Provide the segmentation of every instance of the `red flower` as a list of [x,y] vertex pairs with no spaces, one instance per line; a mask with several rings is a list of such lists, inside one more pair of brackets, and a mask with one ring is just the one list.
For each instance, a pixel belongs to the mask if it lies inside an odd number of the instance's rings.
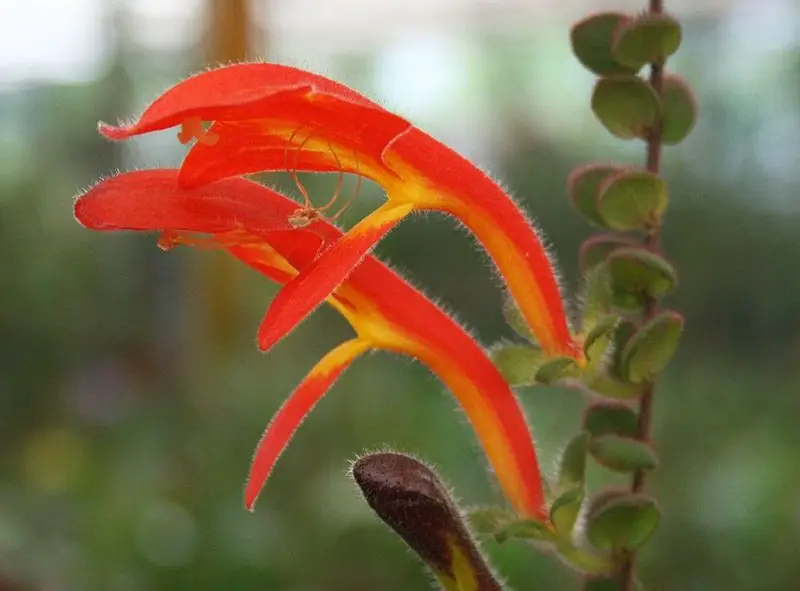
[[[261,347],[269,347],[330,293],[381,237],[413,210],[437,210],[453,215],[470,228],[490,255],[543,349],[553,355],[571,356],[583,363],[583,350],[571,334],[559,288],[549,257],[527,217],[499,185],[461,156],[422,131],[345,86],[313,73],[275,64],[258,63],[228,66],[196,75],[167,90],[131,125],[116,127],[101,124],[100,131],[110,139],[121,139],[182,124],[181,141],[197,138],[181,168],[179,182],[185,187],[196,187],[215,180],[261,171],[293,170],[350,172],[372,179],[387,191],[387,202],[355,226],[335,246],[326,250],[315,264],[304,269],[274,301],[261,334]],[[206,132],[200,123],[205,121],[214,122]]]
[[[333,349],[315,366],[274,417],[257,448],[246,492],[246,505],[251,509],[279,454],[309,411],[354,359],[370,349],[382,349],[410,355],[427,365],[453,392],[466,413],[509,500],[520,513],[540,519],[547,519],[541,479],[534,446],[522,411],[512,391],[482,349],[462,327],[380,261],[369,255],[326,299],[350,322],[357,336]],[[125,173],[101,182],[76,200],[75,215],[84,226],[98,230],[162,231],[162,244],[207,242],[220,247],[273,280],[289,284],[323,259],[317,255],[320,247],[334,248],[343,234],[327,221],[317,220],[303,230],[287,229],[284,222],[298,206],[294,201],[260,185],[240,178],[227,179],[191,189],[180,189],[174,169]],[[193,232],[211,235],[202,239],[193,238]]]

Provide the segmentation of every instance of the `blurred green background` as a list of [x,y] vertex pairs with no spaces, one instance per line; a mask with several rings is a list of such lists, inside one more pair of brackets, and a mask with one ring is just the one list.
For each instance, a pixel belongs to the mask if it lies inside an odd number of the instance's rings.
[[[244,51],[334,76],[385,103],[469,156],[506,185],[542,227],[571,293],[576,285],[577,247],[590,230],[566,203],[564,181],[573,166],[592,159],[642,163],[643,145],[613,140],[592,118],[588,102],[593,79],[569,54],[568,24],[598,7],[638,11],[644,2],[429,0],[261,0],[245,6],[234,0],[0,0],[0,589],[17,591],[195,589],[338,591],[427,589],[427,578],[410,552],[373,517],[346,475],[349,459],[386,444],[433,461],[466,504],[499,500],[471,431],[451,398],[423,366],[381,353],[358,361],[317,408],[281,459],[253,515],[242,509],[243,481],[254,445],[275,409],[323,353],[349,335],[347,325],[329,309],[320,310],[267,356],[255,349],[255,330],[276,288],[214,252],[159,251],[152,236],[91,233],[73,221],[71,196],[117,169],[178,165],[183,151],[171,131],[121,145],[104,142],[95,132],[95,122],[128,117],[181,77]],[[664,241],[681,277],[680,293],[669,302],[688,317],[683,347],[657,392],[655,442],[663,465],[648,482],[664,508],[665,522],[641,558],[641,575],[651,590],[796,590],[800,549],[800,271],[800,5],[794,0],[665,1],[684,24],[684,44],[672,66],[695,86],[702,118],[686,144],[665,150],[665,172],[673,190]],[[431,216],[406,221],[377,250],[474,330],[485,345],[511,334],[502,321],[500,281],[470,237],[450,220]],[[576,427],[583,402],[574,391],[539,388],[519,390],[547,470]],[[514,590],[576,589],[578,580],[558,563],[521,544],[484,545]],[[367,187],[343,221],[348,226],[383,199],[376,187]],[[334,179],[312,178],[305,181],[315,195],[329,195]],[[274,175],[264,180],[292,191],[289,181]],[[610,480],[598,469],[591,475],[597,483]]]

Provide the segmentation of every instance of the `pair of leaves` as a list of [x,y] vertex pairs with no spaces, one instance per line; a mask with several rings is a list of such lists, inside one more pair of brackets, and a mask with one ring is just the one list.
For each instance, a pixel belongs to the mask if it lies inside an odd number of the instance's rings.
[[679,49],[682,37],[680,25],[669,15],[646,13],[634,18],[615,12],[605,12],[592,15],[575,24],[569,34],[573,51],[577,58],[587,69],[600,76],[619,74],[636,74],[646,63],[662,63]]
[[699,108],[696,98],[687,81],[679,76],[670,74],[662,76],[660,96],[650,83],[635,75],[618,75],[602,78],[596,84],[592,92],[591,104],[594,114],[607,130],[616,137],[628,140],[637,138],[647,140],[653,129],[660,127],[660,142],[671,145],[678,144],[690,134],[696,123]]
[[615,325],[610,348],[613,353],[607,367],[607,371],[590,377],[584,381],[587,388],[605,397],[620,400],[638,398],[645,383],[663,370],[674,355],[683,329],[683,316],[671,311],[664,311],[638,328],[630,320],[624,320]]
[[655,532],[660,523],[661,515],[660,510],[654,499],[645,495],[616,491],[607,491],[593,499],[587,518],[585,534],[587,539],[596,550],[613,555],[618,555],[638,549],[648,541]]
[[577,365],[574,359],[567,357],[549,357],[538,347],[536,339],[531,330],[514,301],[509,298],[504,302],[503,315],[507,322],[515,332],[527,340],[530,344],[501,343],[495,346],[490,352],[490,356],[510,384],[517,386],[540,384],[550,384],[562,378],[574,376],[578,373]]
[[620,248],[613,251],[606,259],[605,266],[611,288],[611,305],[626,313],[635,313],[641,311],[649,300],[659,299],[673,291],[677,284],[677,275],[673,267],[661,256],[642,248]]
[[581,268],[588,281],[601,283],[592,287],[592,292],[586,294],[598,298],[606,298],[606,302],[586,301],[593,307],[601,306],[613,307],[625,313],[635,313],[641,311],[649,300],[661,298],[674,290],[677,285],[677,274],[672,265],[660,255],[636,244],[627,238],[610,235],[598,235],[588,239],[582,244],[579,257]]
[[623,403],[608,401],[592,403],[585,411],[583,417],[583,428],[589,436],[588,451],[597,463],[615,472],[627,473],[642,469],[647,470],[653,469],[658,465],[655,453],[649,445],[636,439],[638,435],[638,415],[632,408]]
[[551,384],[563,378],[577,376],[579,371],[575,360],[569,357],[562,357],[548,358],[543,351],[534,345],[530,345],[511,343],[499,343],[492,348],[489,353],[490,357],[507,381],[513,386],[525,386],[537,384]]
[[668,203],[668,192],[666,182],[655,174],[642,170],[607,164],[592,163],[575,169],[568,178],[568,194],[575,209],[595,225],[619,231],[625,231],[657,227]]

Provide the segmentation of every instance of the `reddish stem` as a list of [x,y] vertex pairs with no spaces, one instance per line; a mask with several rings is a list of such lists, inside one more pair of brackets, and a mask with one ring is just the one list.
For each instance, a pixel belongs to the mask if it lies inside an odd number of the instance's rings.
[[[637,439],[646,442],[650,442],[653,403],[656,384],[652,380],[647,383],[640,400],[637,430]],[[646,166],[648,171],[654,174],[659,174],[661,165],[661,127],[659,122],[649,133],[647,144]],[[621,570],[621,591],[634,591],[636,576],[636,556],[632,552],[627,558]],[[653,252],[660,254],[662,250],[660,228],[655,225],[647,234],[644,240],[644,246]],[[663,64],[651,64],[649,81],[656,93],[661,97],[663,84]],[[646,471],[637,469],[633,477],[631,490],[634,494],[643,492],[646,484]],[[658,301],[649,298],[646,303],[641,322],[646,322],[653,318],[658,312]],[[663,0],[649,0],[649,11],[655,14],[663,12]]]

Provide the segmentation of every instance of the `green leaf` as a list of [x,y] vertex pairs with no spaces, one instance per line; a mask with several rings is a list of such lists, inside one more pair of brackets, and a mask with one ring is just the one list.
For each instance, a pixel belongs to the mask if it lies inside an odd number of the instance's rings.
[[662,83],[662,107],[661,140],[664,144],[674,145],[679,143],[691,133],[696,123],[699,109],[696,97],[685,79],[675,75],[666,75]]
[[557,549],[557,553],[564,562],[566,564],[582,574],[596,576],[609,575],[619,570],[620,566],[620,561],[609,555],[602,555],[577,547],[572,544],[560,544]]
[[590,512],[586,533],[588,539],[594,547],[601,551],[617,554],[621,552],[635,550],[647,542],[656,530],[660,522],[661,517],[659,508],[652,498],[642,495],[625,495],[607,501],[593,508]]
[[560,463],[557,488],[559,492],[565,492],[577,487],[582,487],[585,480],[586,461],[588,453],[590,437],[589,434],[584,432],[577,435],[570,440],[563,452]]
[[599,578],[597,579],[588,579],[583,582],[582,591],[621,591],[621,587],[618,578]]
[[659,298],[671,292],[677,284],[677,276],[673,268],[663,257],[642,248],[626,248],[616,250],[610,255],[606,264],[610,276],[612,293],[612,304],[623,311],[636,312],[642,308],[648,298]]
[[557,539],[555,532],[545,523],[530,519],[519,520],[509,523],[500,529],[495,536],[497,542],[503,542],[509,538],[533,540],[543,542],[555,542]]
[[582,304],[581,317],[581,334],[586,338],[593,329],[608,318],[612,300],[611,297],[612,293],[608,274],[603,267],[597,267],[585,275],[581,295]]
[[589,332],[584,341],[584,350],[587,360],[587,365],[594,369],[598,367],[599,362],[603,360],[612,343],[614,332],[619,321],[618,317],[610,316],[606,316],[597,322]]
[[614,344],[612,361],[609,367],[609,373],[611,378],[621,382],[625,380],[623,369],[622,356],[622,352],[630,339],[637,330],[636,325],[629,320],[621,320],[617,326],[613,336],[613,344]]
[[622,353],[622,367],[627,381],[633,383],[641,383],[650,379],[664,368],[675,353],[683,328],[683,317],[675,312],[665,311],[653,318],[640,328],[629,340]]
[[521,312],[515,301],[510,297],[506,297],[503,304],[502,310],[504,318],[509,326],[519,335],[527,340],[531,343],[537,343],[537,340],[531,329]]
[[631,400],[639,398],[642,394],[644,390],[643,385],[626,383],[614,378],[607,374],[603,373],[594,375],[585,381],[585,385],[593,392],[604,397],[619,400]]
[[497,507],[484,507],[472,509],[468,513],[469,524],[476,533],[484,535],[493,535],[508,524],[516,520],[516,514],[508,510]]
[[622,65],[613,57],[612,48],[615,31],[627,22],[630,18],[623,14],[612,12],[605,12],[592,15],[580,21],[573,26],[570,32],[570,39],[573,52],[581,63],[588,69],[598,75],[607,75],[621,73],[636,73],[634,69]]
[[542,350],[530,345],[507,343],[494,345],[489,352],[490,357],[504,377],[512,386],[531,385],[536,383],[537,374],[547,358]]
[[550,519],[557,533],[561,537],[566,537],[571,533],[581,508],[585,494],[584,487],[581,485],[568,490],[555,499],[550,509]]
[[611,253],[615,250],[622,247],[632,247],[637,246],[635,242],[627,237],[610,234],[598,234],[590,237],[582,243],[579,252],[579,263],[581,271],[584,275],[588,273],[606,260]]
[[550,384],[561,378],[577,376],[579,372],[577,365],[574,359],[570,357],[556,357],[544,362],[538,369],[535,376],[535,381],[541,384]]
[[607,226],[615,230],[622,231],[657,227],[668,202],[668,191],[666,182],[655,174],[641,170],[626,170],[607,177],[601,186],[597,203],[597,211],[605,221]]
[[663,64],[669,56],[673,55],[679,48],[682,38],[681,26],[673,17],[663,14],[646,13],[634,19],[630,20],[618,29],[612,44],[612,53],[615,59],[620,63],[631,68],[640,69],[643,65],[652,63]]
[[635,437],[638,430],[638,415],[632,408],[624,404],[609,402],[596,402],[586,408],[583,415],[583,428],[590,433],[592,437],[597,437],[612,434],[628,437]]
[[592,108],[596,116],[608,131],[617,137],[623,139],[646,138],[649,131],[658,123],[661,113],[660,101],[658,95],[649,83],[636,76],[630,75],[620,75],[597,80],[591,99]]
[[593,437],[590,443],[590,453],[599,464],[612,471],[626,473],[641,469],[648,470],[656,468],[658,463],[655,453],[649,445],[637,440],[616,435],[604,435],[599,437]]
[[596,226],[606,227],[606,223],[597,211],[597,198],[600,187],[604,180],[615,173],[626,169],[620,166],[598,163],[591,163],[574,169],[570,174],[567,181],[567,190],[570,201],[574,209],[585,217]]

